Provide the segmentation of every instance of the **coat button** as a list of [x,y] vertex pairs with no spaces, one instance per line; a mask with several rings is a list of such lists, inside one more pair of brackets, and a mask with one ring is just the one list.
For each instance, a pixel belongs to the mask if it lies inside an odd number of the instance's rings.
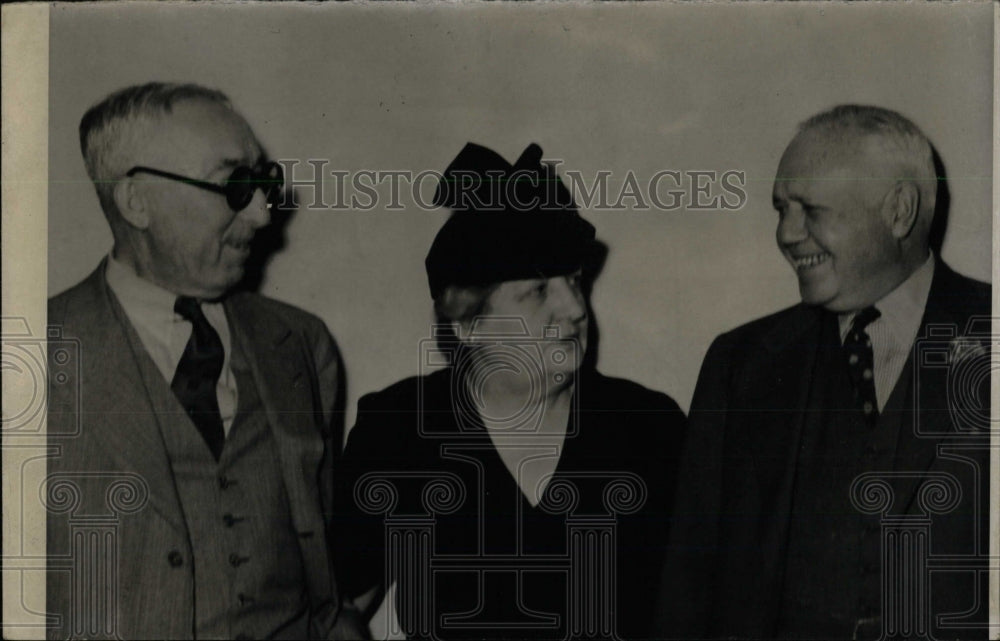
[[183,565],[183,558],[181,554],[178,550],[171,550],[167,556],[168,563],[175,568],[179,567]]

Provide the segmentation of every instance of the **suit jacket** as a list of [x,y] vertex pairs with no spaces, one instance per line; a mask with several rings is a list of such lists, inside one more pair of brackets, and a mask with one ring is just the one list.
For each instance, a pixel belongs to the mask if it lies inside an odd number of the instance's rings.
[[[51,637],[86,636],[133,638],[192,638],[194,586],[191,543],[161,433],[184,416],[154,407],[144,385],[140,359],[150,359],[106,282],[103,263],[89,278],[49,301],[48,324],[61,328],[61,340],[75,346],[77,363],[56,362],[50,349],[48,520],[49,573],[47,594]],[[299,538],[311,608],[310,629],[317,636],[325,636],[338,615],[339,600],[327,546],[332,496],[332,462],[341,440],[336,428],[342,400],[338,350],[321,320],[293,307],[254,294],[234,294],[223,303],[235,342],[247,356],[276,444],[294,528]],[[106,572],[102,574],[81,546],[103,540]]]
[[[409,518],[431,515],[434,523],[430,552],[439,564],[449,555],[464,558],[449,569],[434,571],[423,587],[399,579],[396,607],[404,630],[419,638],[431,634],[439,638],[554,637],[586,634],[569,625],[567,578],[557,560],[542,568],[540,555],[559,559],[568,554],[570,522],[583,527],[607,525],[609,517],[615,522],[617,576],[601,575],[600,587],[617,599],[618,631],[629,638],[646,629],[655,599],[655,584],[662,561],[666,519],[676,474],[675,460],[687,420],[672,398],[625,380],[605,377],[594,371],[581,372],[576,383],[577,398],[558,465],[538,507],[531,506],[504,465],[478,417],[456,418],[453,372],[447,368],[425,377],[408,379],[362,399],[338,477],[339,531],[345,532],[339,547],[346,592],[361,593],[384,579],[387,560],[399,557],[386,551],[387,517],[397,525]],[[393,485],[396,502],[380,511],[370,504],[383,486],[358,484],[365,479],[385,478]],[[443,490],[433,483],[451,484],[450,504],[433,510],[431,489]],[[593,595],[584,608],[592,623],[602,619],[595,611],[610,604]],[[475,575],[487,555],[494,555],[493,569],[502,557],[504,572]],[[562,618],[537,629],[526,625],[533,611],[538,623],[553,612]],[[522,560],[529,564],[536,571],[524,574],[519,585],[512,572]],[[449,626],[442,616],[469,613],[461,629],[458,616]],[[545,509],[561,503],[568,511]],[[427,608],[428,620],[417,613]],[[517,442],[530,443],[530,436]]]
[[[800,304],[721,335],[712,344],[702,366],[691,408],[689,437],[684,446],[675,518],[663,577],[655,637],[775,637],[781,611],[791,506],[799,448],[809,409],[810,385],[823,384],[811,376],[822,336],[837,317],[819,308]],[[988,550],[988,433],[968,434],[950,410],[963,409],[949,397],[958,366],[947,364],[959,339],[970,332],[969,319],[990,314],[990,286],[959,275],[938,260],[912,359],[914,376],[908,407],[915,408],[900,429],[893,471],[888,476],[894,514],[925,514],[929,495],[920,487],[929,479],[949,475],[960,481],[959,502],[946,515],[932,515],[930,553],[963,557],[955,563],[985,569]],[[931,583],[933,615],[976,609],[971,628],[936,630],[935,636],[985,636],[986,575],[942,573]],[[834,586],[834,590],[854,590],[856,585]],[[988,392],[984,406],[988,417]]]

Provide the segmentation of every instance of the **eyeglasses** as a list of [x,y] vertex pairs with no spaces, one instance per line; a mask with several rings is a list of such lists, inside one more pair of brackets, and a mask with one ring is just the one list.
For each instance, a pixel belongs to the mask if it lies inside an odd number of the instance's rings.
[[139,172],[181,182],[225,196],[229,207],[235,212],[241,211],[249,205],[257,189],[262,189],[270,206],[276,198],[284,184],[282,168],[277,162],[266,162],[258,169],[245,166],[237,166],[227,179],[220,185],[152,168],[141,166],[132,167],[126,174],[128,178]]

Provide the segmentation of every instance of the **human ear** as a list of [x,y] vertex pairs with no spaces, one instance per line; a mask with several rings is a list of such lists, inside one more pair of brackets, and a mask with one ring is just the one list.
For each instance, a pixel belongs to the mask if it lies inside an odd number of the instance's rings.
[[115,184],[113,193],[115,204],[122,218],[129,224],[138,229],[146,229],[149,225],[149,211],[147,196],[141,186],[132,177],[124,177]]
[[909,181],[902,181],[896,183],[887,195],[883,205],[887,212],[890,228],[894,238],[901,240],[908,237],[913,230],[918,219],[920,204],[920,196],[919,191],[914,183]]

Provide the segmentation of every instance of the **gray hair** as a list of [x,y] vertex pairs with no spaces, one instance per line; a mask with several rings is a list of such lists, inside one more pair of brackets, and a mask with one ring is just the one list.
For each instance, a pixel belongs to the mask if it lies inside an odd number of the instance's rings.
[[485,309],[486,302],[490,295],[500,284],[499,283],[485,286],[459,286],[455,285],[447,286],[441,294],[434,301],[435,316],[439,322],[468,321],[483,313]]
[[156,117],[170,114],[175,103],[195,99],[205,100],[233,109],[228,97],[219,91],[192,84],[151,82],[146,84],[127,87],[111,94],[85,112],[79,126],[80,145],[88,174],[95,186],[102,208],[110,221],[119,214],[113,196],[115,182],[132,167],[124,166],[129,162],[128,151],[141,140],[143,124]]
[[459,335],[450,329],[451,323],[471,322],[475,317],[483,314],[486,310],[486,304],[491,294],[499,287],[500,282],[484,286],[468,286],[448,285],[434,300],[434,312],[436,324],[445,330],[438,335],[439,347],[443,343],[453,343],[459,339]]
[[835,142],[849,144],[862,141],[870,137],[877,137],[881,147],[881,151],[894,159],[903,173],[898,177],[913,180],[918,186],[921,196],[921,208],[928,216],[920,216],[928,226],[934,210],[938,185],[931,142],[913,122],[895,111],[879,107],[862,105],[838,105],[803,122],[799,128],[800,132],[817,132],[831,137]]

